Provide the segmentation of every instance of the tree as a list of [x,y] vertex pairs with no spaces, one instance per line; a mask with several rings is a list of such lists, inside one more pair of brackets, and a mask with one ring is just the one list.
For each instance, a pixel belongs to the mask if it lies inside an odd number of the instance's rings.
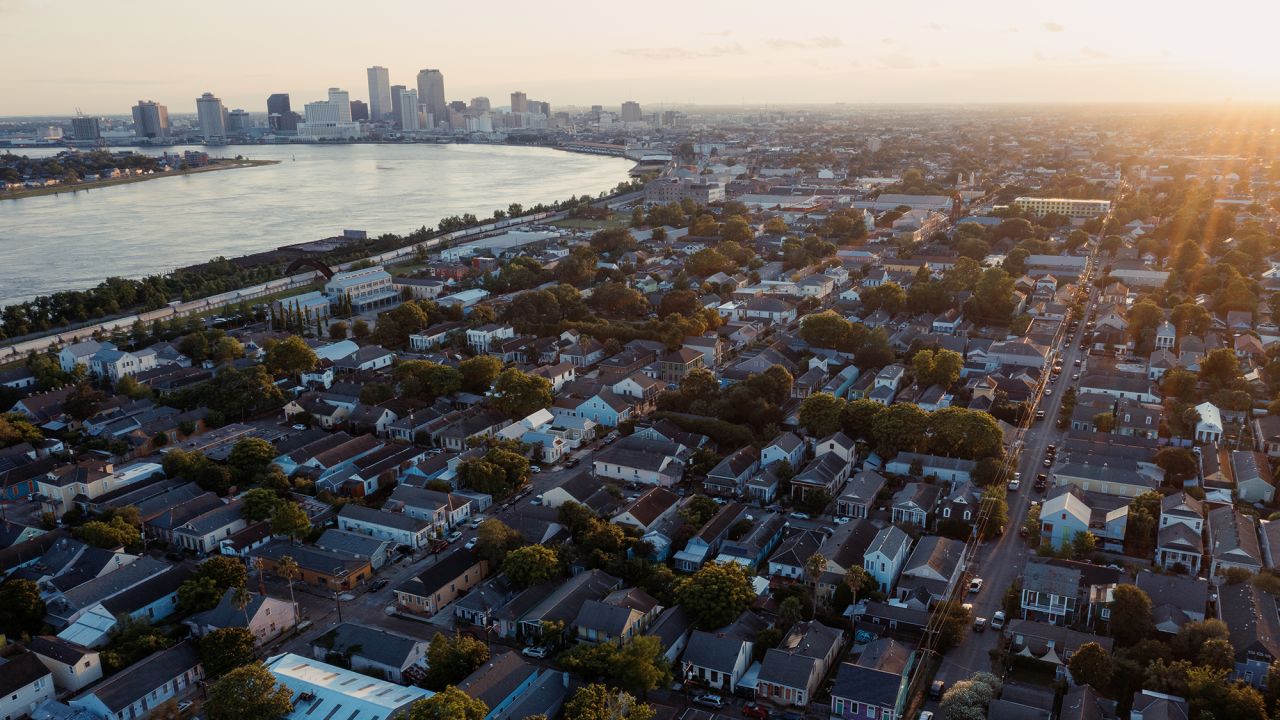
[[885,457],[890,457],[901,451],[910,451],[919,446],[928,427],[928,414],[915,405],[900,403],[891,406],[878,413],[872,432],[872,436],[879,452]]
[[604,685],[592,683],[579,688],[566,705],[564,711],[564,720],[652,720],[655,716],[653,709],[648,705],[638,701],[628,693],[610,688]]
[[902,311],[906,304],[907,298],[906,293],[900,285],[892,282],[888,282],[881,285],[863,290],[861,294],[861,303],[865,311],[869,314],[882,309],[891,315],[895,315]]
[[812,613],[816,615],[817,609],[818,585],[822,575],[826,570],[828,566],[828,559],[819,553],[814,553],[805,562],[804,567],[804,571],[812,590],[813,603],[812,604]]
[[210,353],[210,358],[217,363],[229,362],[229,361],[243,357],[245,352],[243,345],[237,340],[229,336],[223,336],[213,343]]
[[275,569],[276,575],[286,579],[290,595],[290,600],[296,614],[298,608],[293,589],[293,582],[299,575],[299,565],[295,559],[288,555],[283,555],[276,564]]
[[1237,381],[1241,377],[1240,364],[1235,354],[1230,348],[1218,348],[1208,352],[1200,361],[1199,379],[1207,384],[1214,390],[1228,387]]
[[74,387],[62,403],[63,408],[74,420],[83,421],[97,413],[99,405],[106,399],[105,394],[86,382],[81,382]]
[[312,370],[318,365],[319,360],[316,354],[301,337],[293,335],[284,340],[277,342],[267,350],[264,362],[267,369],[275,375],[287,375],[291,376]]
[[521,546],[524,542],[520,533],[513,529],[497,518],[490,518],[481,523],[477,531],[477,545],[475,549],[477,555],[488,562],[490,567],[500,567],[509,552]]
[[980,720],[987,717],[987,708],[990,703],[1002,690],[1002,682],[991,673],[979,672],[967,679],[956,682],[942,697],[940,707],[943,720]]
[[1229,630],[1227,625],[1221,620],[1211,618],[1201,621],[1191,621],[1181,627],[1169,644],[1175,659],[1196,661],[1201,648],[1213,640],[1229,640]]
[[518,420],[551,405],[553,398],[550,381],[545,378],[526,373],[514,368],[508,368],[499,375],[494,386],[495,397],[493,403],[495,407],[514,420]]
[[1110,684],[1113,671],[1113,664],[1111,654],[1096,642],[1089,642],[1079,647],[1072,656],[1068,664],[1073,681],[1078,685],[1088,684],[1100,689],[1106,689]]
[[393,377],[398,384],[403,395],[426,400],[433,400],[438,397],[449,395],[461,388],[463,379],[459,369],[423,360],[410,360],[399,364],[393,372]]
[[945,407],[927,415],[928,447],[933,454],[969,459],[990,458],[1003,458],[1004,435],[997,421],[991,414],[960,407]]
[[678,514],[682,521],[692,529],[698,529],[705,525],[719,510],[720,506],[708,496],[700,493],[694,495],[687,500],[679,510]]
[[685,269],[690,275],[703,278],[722,272],[733,270],[734,266],[733,262],[715,249],[707,248],[694,253],[685,263]]
[[0,631],[11,638],[19,638],[24,635],[35,635],[40,633],[44,624],[43,620],[46,610],[38,585],[34,581],[18,578],[11,578],[0,584]]
[[228,589],[244,588],[247,584],[248,574],[244,564],[233,558],[225,556],[214,556],[201,563],[195,576],[183,583],[178,590],[178,606],[185,612],[197,612],[210,609],[216,606]]
[[1212,316],[1206,308],[1199,304],[1187,302],[1179,304],[1172,309],[1170,316],[1170,322],[1174,325],[1178,335],[1201,335],[1210,329],[1212,321]]
[[368,323],[363,319],[356,319],[352,325],[352,337],[357,340],[363,340],[369,337],[370,331]]
[[751,580],[744,568],[736,563],[723,564],[712,562],[704,566],[693,575],[683,580],[678,587],[676,593],[679,602],[690,614],[698,628],[709,631],[718,629],[734,621],[756,599]]
[[850,438],[866,440],[871,438],[876,419],[885,408],[875,401],[864,398],[860,398],[847,403],[841,413],[841,425],[843,430]]
[[559,560],[555,550],[544,545],[536,544],[522,547],[509,552],[502,564],[502,570],[517,588],[525,588],[549,581],[559,573]]
[[76,529],[75,533],[77,537],[98,548],[111,549],[135,545],[141,542],[141,535],[137,526],[131,525],[122,518],[114,517],[105,522],[98,520],[88,522]]
[[823,312],[807,315],[802,319],[799,332],[802,338],[811,345],[824,348],[840,348],[845,347],[852,337],[852,323],[833,311],[828,310]]
[[1182,481],[1196,477],[1199,471],[1199,464],[1194,454],[1185,448],[1167,447],[1158,451],[1155,456],[1154,462],[1165,471],[1165,482],[1176,487],[1181,486]]
[[482,355],[462,361],[457,368],[462,374],[462,388],[468,392],[482,394],[488,391],[492,386],[494,381],[502,370],[503,364],[497,357]]
[[989,539],[1001,535],[1007,522],[1008,506],[1003,492],[996,491],[984,495],[981,502],[979,514],[984,519],[978,530],[979,536],[984,539]]
[[800,406],[799,417],[800,424],[809,431],[811,435],[820,438],[833,434],[841,429],[841,414],[845,405],[844,401],[828,393],[820,392],[811,395],[804,400]]
[[281,683],[277,683],[274,676],[260,663],[252,663],[232,670],[212,683],[205,709],[210,720],[277,720],[292,712],[292,691]]
[[[779,619],[786,625],[791,625],[805,619],[805,610],[804,605],[800,597],[795,595],[787,596],[779,605],[778,610]],[[814,601],[816,607],[816,597]]]
[[1196,658],[1198,665],[1226,672],[1232,671],[1235,664],[1235,652],[1230,640],[1223,638],[1214,638],[1205,642],[1200,648]]
[[348,336],[349,332],[349,326],[347,322],[343,321],[337,321],[330,324],[328,330],[330,340],[337,341],[345,340]]
[[1087,531],[1077,531],[1071,536],[1069,548],[1071,557],[1077,560],[1086,560],[1091,558],[1096,549],[1096,539],[1093,534]]
[[407,720],[483,720],[489,714],[489,707],[481,700],[470,696],[453,685],[449,685],[429,698],[416,701],[409,709]]
[[486,644],[468,635],[458,635],[455,639],[443,633],[435,635],[428,648],[428,668],[423,681],[424,686],[434,691],[441,691],[446,687],[460,682],[475,670],[489,660],[490,654]]
[[289,501],[282,501],[276,508],[271,516],[271,528],[273,534],[287,536],[295,541],[299,541],[306,537],[311,531],[311,524],[306,512],[296,503]]
[[199,640],[199,654],[207,677],[219,677],[237,668],[253,662],[256,656],[255,636],[249,629],[240,627],[229,627],[214,629]]
[[1014,280],[1009,273],[1000,268],[989,268],[983,272],[975,286],[973,296],[965,303],[965,313],[971,318],[981,323],[1002,324],[1009,322],[1014,307],[1012,299]]
[[670,667],[659,639],[652,636],[635,636],[620,645],[614,643],[588,644],[579,644],[559,658],[565,669],[589,680],[605,680],[626,690],[643,696],[650,690],[668,685],[671,680]]
[[939,651],[944,653],[957,646],[965,638],[972,620],[971,612],[960,603],[955,601],[950,601],[933,611],[944,614],[938,628],[938,645]]
[[1153,630],[1152,603],[1147,594],[1135,585],[1119,584],[1114,591],[1110,622],[1111,631],[1118,644],[1125,646],[1132,645],[1149,636]]
[[937,350],[922,350],[916,353],[912,360],[912,366],[917,382],[921,387],[926,388],[932,385],[939,385],[945,389],[950,388],[959,378],[964,362],[962,357],[954,351],[943,349]]
[[278,453],[274,446],[269,442],[263,439],[255,437],[242,438],[236,442],[227,458],[227,465],[231,469],[233,478],[239,483],[248,483],[264,473]]
[[658,314],[660,318],[665,318],[671,315],[681,315],[685,317],[692,317],[699,311],[698,295],[690,290],[673,290],[663,295],[658,308]]

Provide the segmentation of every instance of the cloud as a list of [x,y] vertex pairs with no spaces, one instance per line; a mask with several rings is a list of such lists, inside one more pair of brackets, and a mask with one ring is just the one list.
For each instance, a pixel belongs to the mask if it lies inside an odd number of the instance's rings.
[[882,56],[878,59],[885,68],[896,70],[911,70],[916,69],[920,66],[915,59],[904,53],[897,53],[892,55]]
[[1112,57],[1109,53],[1088,47],[1083,47],[1081,52],[1086,58],[1095,59],[1108,59]]
[[816,36],[806,40],[777,38],[768,40],[767,45],[774,50],[791,49],[804,49],[808,48],[821,49],[831,49],[843,47],[843,41],[839,37],[831,36]]
[[653,47],[626,48],[618,50],[619,54],[635,57],[658,60],[667,59],[688,59],[707,58],[746,54],[747,50],[739,42],[730,44],[718,45],[707,48]]
[[1064,32],[1066,27],[1059,23],[1051,21],[1043,23],[1043,29],[1048,32]]

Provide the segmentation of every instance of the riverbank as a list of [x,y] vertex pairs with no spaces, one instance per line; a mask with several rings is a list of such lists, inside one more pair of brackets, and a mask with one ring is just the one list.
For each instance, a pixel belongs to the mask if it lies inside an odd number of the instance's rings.
[[119,185],[135,183],[170,177],[211,172],[220,170],[280,164],[278,160],[217,159],[206,166],[151,174],[85,182],[68,185],[59,185],[37,188],[26,188],[10,191],[0,191],[0,199],[14,199],[79,192]]

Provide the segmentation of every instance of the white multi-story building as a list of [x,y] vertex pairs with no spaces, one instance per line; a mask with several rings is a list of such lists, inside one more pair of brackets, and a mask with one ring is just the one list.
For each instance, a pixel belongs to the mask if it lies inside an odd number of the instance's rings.
[[226,137],[227,111],[221,100],[207,91],[196,101],[197,105],[198,122],[201,134],[206,140],[221,139]]
[[337,273],[327,281],[323,293],[334,304],[344,295],[351,301],[352,308],[356,313],[393,304],[399,299],[400,295],[394,286],[392,277],[381,265],[354,270],[350,270]]
[[1111,205],[1110,201],[1061,198],[1049,198],[1019,197],[1014,200],[1014,204],[1021,209],[1034,215],[1041,216],[1053,213],[1073,218],[1088,218],[1106,214],[1110,211]]
[[360,124],[352,121],[349,93],[338,88],[330,88],[327,100],[307,103],[304,108],[304,122],[299,124],[297,132],[299,137],[308,137],[314,139],[354,139],[363,136],[363,131]]

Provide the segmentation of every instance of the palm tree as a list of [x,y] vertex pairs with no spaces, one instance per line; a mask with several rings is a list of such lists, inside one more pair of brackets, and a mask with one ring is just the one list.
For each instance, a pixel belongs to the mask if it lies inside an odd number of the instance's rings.
[[815,553],[807,559],[804,566],[805,573],[812,585],[812,599],[813,613],[816,617],[816,608],[818,600],[818,587],[819,579],[822,574],[828,568],[828,562],[826,558],[819,553]]
[[[871,577],[864,567],[857,565],[853,565],[847,570],[842,580],[849,589],[851,593],[851,604],[856,604],[859,591]],[[851,629],[853,629],[854,621],[852,614],[850,617]]]
[[292,585],[294,579],[298,572],[299,567],[296,561],[290,555],[286,555],[281,557],[276,566],[276,571],[277,575],[284,577],[287,581],[296,621],[297,617],[297,606]]
[[235,588],[232,600],[236,607],[241,610],[244,615],[246,625],[246,629],[249,629],[249,617],[247,613],[247,607],[250,603],[252,599],[252,594],[246,587],[242,586]]

